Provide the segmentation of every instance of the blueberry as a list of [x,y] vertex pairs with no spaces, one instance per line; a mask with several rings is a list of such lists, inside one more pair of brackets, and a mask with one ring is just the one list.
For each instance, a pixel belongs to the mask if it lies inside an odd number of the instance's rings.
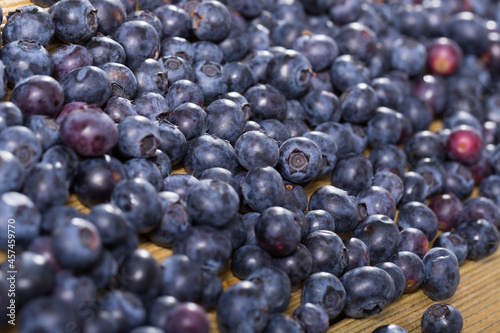
[[457,258],[452,251],[444,248],[434,247],[424,256],[423,260],[425,272],[425,277],[422,283],[422,288],[425,294],[434,300],[441,300],[449,298],[454,295],[460,280],[459,266]]
[[400,228],[406,228],[411,227],[419,229],[423,231],[429,241],[433,240],[437,233],[438,227],[438,221],[436,216],[432,210],[427,206],[422,203],[418,202],[409,202],[401,207],[398,217],[398,224]]
[[251,70],[247,64],[240,62],[228,62],[224,67],[228,80],[228,91],[242,93],[255,84],[253,74]]
[[126,21],[127,15],[125,7],[120,1],[114,0],[111,1],[107,0],[89,0],[95,8],[97,10],[98,32],[107,35],[113,35],[118,27]]
[[430,158],[426,158],[419,161],[415,167],[414,171],[421,174],[428,186],[428,195],[432,196],[433,195],[440,194],[444,189],[447,182],[446,176],[447,176],[450,169],[448,168],[445,169],[444,165],[439,161],[431,160]]
[[199,181],[197,178],[190,174],[181,173],[177,173],[167,176],[169,177],[164,178],[163,191],[170,191],[178,194],[183,202],[187,201],[187,195],[190,187],[198,183]]
[[398,325],[394,324],[388,324],[390,325],[385,325],[377,327],[372,333],[407,333],[407,331],[402,327]]
[[205,109],[207,115],[208,127],[208,133],[213,134],[224,140],[231,142],[235,142],[243,132],[245,121],[243,111],[236,103],[226,99],[219,99],[209,104]]
[[269,28],[262,24],[256,22],[259,22],[254,20],[248,28],[248,32],[250,40],[250,50],[266,50],[270,47],[271,41],[271,33]]
[[173,309],[176,305],[180,303],[175,297],[171,296],[160,296],[151,301],[148,307],[147,318],[147,323],[156,327],[160,327],[161,328],[165,327],[168,317],[169,311]]
[[64,99],[66,104],[75,101],[81,101],[89,104],[94,103],[100,106],[103,106],[111,96],[112,89],[110,80],[106,73],[100,68],[93,66],[83,66],[71,71],[63,77],[60,83],[64,91]]
[[173,245],[173,254],[184,254],[191,260],[200,264],[201,268],[217,273],[221,271],[230,259],[232,248],[230,239],[221,231],[209,226],[193,226],[183,233],[183,236],[176,240],[176,241]]
[[24,182],[26,176],[26,172],[24,168],[18,158],[8,151],[0,150],[0,194],[12,191],[19,191]]
[[184,203],[179,195],[173,192],[164,191],[159,193],[160,199],[162,203],[163,212],[160,224],[146,235],[156,245],[163,247],[171,248],[173,244],[180,236],[184,231],[191,227],[192,221],[188,214]]
[[104,203],[109,201],[112,193],[116,185],[126,178],[126,171],[122,163],[115,158],[108,155],[96,158],[88,158],[79,163],[74,182],[74,191],[80,201],[85,205],[89,207],[100,203]]
[[165,97],[167,101],[168,109],[173,110],[180,105],[188,102],[193,103],[200,107],[204,106],[204,100],[203,95],[199,87],[194,83],[188,80],[179,80],[169,86],[169,90]]
[[105,247],[111,247],[125,240],[128,234],[127,229],[127,218],[119,208],[110,204],[101,204],[93,207],[89,214],[87,215],[87,219],[95,225],[99,232],[102,242]]
[[391,55],[391,64],[393,68],[400,70],[410,75],[415,75],[422,71],[425,67],[427,55],[426,47],[417,40],[410,37],[406,37],[395,40]]
[[335,229],[337,233],[347,233],[353,231],[356,227],[358,223],[358,216],[357,209],[354,197],[348,195],[347,192],[333,186],[323,186],[315,191],[310,197],[309,206],[309,210],[315,210],[319,209],[327,211],[333,218],[335,222]]
[[118,43],[122,45],[126,55],[126,64],[129,68],[134,67],[140,62],[149,58],[158,59],[160,51],[160,42],[159,35],[153,26],[143,21],[127,21],[118,27],[113,36]]
[[169,121],[176,125],[183,134],[188,141],[192,139],[196,138],[206,133],[208,126],[207,116],[204,110],[196,104],[190,103],[184,103],[175,108],[168,116]]
[[370,215],[379,214],[385,215],[394,220],[396,213],[396,205],[391,195],[388,191],[381,187],[377,186],[372,186],[360,192],[357,197],[358,213],[360,219],[363,219]]
[[346,291],[340,280],[335,275],[325,272],[318,272],[310,275],[303,283],[301,295],[301,304],[311,303],[322,307],[326,312],[330,321],[336,317],[345,309],[346,304]]
[[242,61],[248,65],[252,72],[254,78],[254,82],[259,83],[264,83],[266,80],[266,71],[268,62],[272,59],[273,55],[270,51],[266,50],[254,50],[248,54]]
[[199,300],[202,290],[202,280],[201,269],[198,263],[190,260],[187,256],[178,254],[169,257],[163,260],[160,265],[162,270],[161,275],[161,287],[162,289],[161,294],[175,297],[179,302],[190,302]]
[[136,65],[133,69],[133,72],[136,78],[137,82],[137,93],[140,95],[151,92],[159,94],[164,96],[168,89],[168,81],[167,74],[164,70],[162,63],[159,61],[150,58],[140,61],[138,61]]
[[[163,24],[160,20],[157,15],[156,15],[150,10],[145,9],[143,10],[137,10],[134,2],[131,10],[128,9],[130,8],[126,8],[127,12],[126,20],[128,21],[139,20],[144,21],[152,25],[159,34],[161,40],[163,36]],[[122,0],[122,4],[126,6],[126,2],[130,0]]]
[[55,227],[68,223],[72,218],[81,218],[86,219],[85,215],[73,207],[64,205],[56,205],[43,212],[40,228],[43,234],[50,234]]
[[276,256],[286,256],[292,254],[299,244],[301,237],[301,230],[296,217],[291,211],[280,207],[270,207],[262,211],[261,215],[259,216],[255,225],[255,233],[258,244],[269,253]]
[[331,176],[332,184],[346,191],[351,195],[357,195],[362,191],[370,187],[373,174],[371,162],[365,156],[360,153],[351,153],[338,160]]
[[123,46],[116,41],[110,37],[98,33],[93,37],[86,43],[84,44],[85,48],[89,51],[92,56],[92,62],[94,66],[100,67],[108,63],[115,63],[124,64],[126,59],[126,54]]
[[414,291],[419,288],[424,280],[425,276],[425,267],[422,261],[418,255],[412,252],[406,251],[397,252],[387,260],[397,265],[403,272],[405,277],[405,282],[404,293],[410,293]]
[[405,152],[407,156],[410,165],[416,165],[420,160],[428,157],[433,159],[442,160],[444,155],[444,147],[443,143],[437,134],[429,131],[421,131],[423,132],[418,132],[409,140],[405,146]]
[[391,195],[397,206],[403,195],[404,187],[404,183],[398,175],[388,171],[375,172],[373,179],[372,185],[381,187],[387,190]]
[[348,259],[347,250],[339,236],[333,232],[326,230],[319,230],[311,233],[304,239],[303,243],[311,254],[313,261],[312,273],[323,272],[327,272],[339,277],[340,275],[348,264]]
[[118,265],[118,261],[123,258],[115,258],[113,253],[111,249],[109,250],[105,249],[102,254],[98,261],[86,272],[86,276],[90,278],[97,288],[101,289],[111,285],[112,283],[112,279],[117,273]]
[[281,257],[273,257],[273,265],[284,271],[290,279],[292,286],[299,284],[302,280],[306,279],[311,273],[312,269],[312,258],[311,254],[307,248],[303,244],[299,244],[296,249],[293,253],[287,256]]
[[189,142],[184,163],[185,168],[190,172],[199,175],[202,171],[214,167],[222,167],[234,173],[236,171],[238,163],[235,151],[233,147],[228,142],[216,137],[212,135],[203,135],[194,139]]
[[36,136],[42,144],[44,151],[56,145],[60,144],[60,135],[59,131],[60,127],[56,120],[47,116],[39,115],[33,115],[28,118],[25,123],[25,126],[32,130]]
[[124,167],[127,173],[127,178],[131,179],[134,178],[139,178],[143,179],[147,181],[154,186],[157,191],[161,191],[163,184],[163,178],[159,168],[155,163],[147,159],[143,158],[132,158],[124,163]]
[[[132,105],[135,110],[138,114],[147,118],[153,121],[157,121],[161,124],[167,117],[167,113],[168,109],[166,100],[158,89],[157,92],[149,91],[151,92],[142,92],[133,100]],[[163,78],[163,74],[158,74]],[[161,82],[163,79],[160,79]]]
[[466,222],[480,219],[484,219],[491,223],[498,228],[500,225],[500,208],[490,199],[483,197],[476,197],[474,198],[470,198],[464,201],[463,205],[458,222],[460,224]]
[[396,144],[400,140],[403,129],[403,124],[397,112],[391,109],[384,107],[378,107],[375,111],[375,113],[368,122],[368,127],[367,131],[369,144],[373,147],[386,144]]
[[26,40],[16,40],[2,47],[0,51],[0,60],[5,66],[5,76],[8,86],[12,87],[19,81],[33,75],[52,75],[53,69],[53,64],[52,59],[49,53],[40,43]]
[[330,69],[331,80],[334,87],[339,91],[344,91],[351,86],[360,83],[368,83],[370,79],[370,74],[368,68],[358,59],[350,55],[346,54],[337,57],[334,61]]
[[[209,332],[210,328],[210,322],[207,314],[201,306],[192,302],[185,302],[177,305],[169,311],[165,327],[165,331],[161,329],[161,332],[165,332],[180,333],[189,331],[202,332]],[[146,333],[157,333],[147,331]]]
[[274,168],[267,166],[269,167],[254,167],[245,176],[244,181],[241,187],[241,191],[244,198],[244,202],[257,212],[261,212],[270,207],[282,205],[285,197],[285,189],[283,184],[283,180],[279,173]]
[[301,98],[301,103],[305,112],[305,116],[307,117],[307,121],[310,125],[315,126],[328,121],[338,122],[342,116],[343,111],[340,107],[338,97],[331,92],[327,91],[311,90]]
[[90,221],[80,218],[73,218],[67,223],[56,226],[52,231],[53,243],[53,249],[58,262],[62,267],[77,270],[84,270],[89,268],[97,262],[101,255],[103,250],[101,239],[97,228]]
[[436,303],[427,308],[423,314],[421,321],[422,333],[438,332],[442,333],[447,332],[461,332],[463,327],[463,319],[462,315],[459,310],[455,307],[451,305],[443,303]]
[[403,96],[401,96],[399,89],[394,81],[388,78],[378,77],[371,81],[370,85],[374,90],[377,96],[378,106],[384,106],[395,110],[399,110],[400,106],[403,101]]
[[118,323],[120,330],[130,330],[143,324],[146,318],[146,311],[142,302],[135,293],[118,290],[112,290],[101,298],[99,302],[101,311],[106,311],[110,313],[112,320]]
[[285,272],[275,267],[263,267],[254,271],[248,276],[246,280],[250,281],[262,288],[264,296],[267,300],[269,313],[281,313],[286,309],[289,303],[291,295],[291,285],[290,280]]
[[[180,37],[169,37],[161,39],[161,56],[167,56],[171,55],[182,58],[191,64],[194,62],[195,50],[193,45],[188,41],[184,38]],[[149,13],[157,19],[157,18],[153,13],[147,12],[143,13]],[[162,25],[160,22],[160,30],[162,29]]]
[[309,210],[306,214],[306,219],[309,225],[309,233],[320,230],[327,230],[335,233],[335,221],[333,217],[328,212],[324,210],[319,209],[317,210]]
[[321,166],[321,152],[317,144],[313,141],[304,137],[297,137],[286,140],[280,147],[280,156],[278,162],[277,169],[285,180],[295,183],[302,184],[312,181],[319,173]]
[[373,264],[387,260],[392,255],[397,252],[400,238],[399,230],[393,220],[384,215],[377,214],[369,216],[359,223],[353,232],[353,236],[364,242],[368,247],[370,255],[370,260]]
[[309,87],[312,74],[311,65],[307,59],[300,53],[290,50],[285,53],[275,55],[269,62],[266,71],[266,76],[269,83],[283,93],[286,98],[292,99],[297,98],[304,94]]
[[67,115],[60,128],[60,133],[61,141],[67,146],[83,156],[92,157],[101,156],[110,152],[118,142],[120,133],[114,121],[105,113],[101,110],[91,111],[87,111],[83,109],[78,109]]
[[375,267],[381,268],[389,274],[394,282],[395,288],[394,298],[392,300],[394,301],[398,299],[403,295],[406,285],[406,281],[404,273],[399,266],[391,262],[383,262],[375,265]]
[[311,34],[313,35],[304,34],[296,39],[293,43],[293,49],[305,55],[311,64],[313,71],[318,72],[329,68],[339,53],[339,48],[336,41],[330,36],[322,34]]
[[153,185],[146,181],[140,178],[135,178],[127,180],[123,180],[115,186],[111,195],[111,202],[121,209],[139,233],[145,233],[150,231],[160,223],[160,218],[162,209],[159,197]]
[[53,298],[49,296],[45,296],[32,299],[23,307],[19,314],[19,321],[20,331],[27,332],[35,332],[38,330],[55,330],[64,331],[68,324],[75,319],[75,315],[69,308],[58,302],[54,302]]
[[[189,34],[191,27],[191,19],[183,9],[178,6],[167,4],[163,2],[159,2],[159,5],[154,8],[149,9],[152,10],[154,15],[156,15],[161,22],[163,27],[162,34],[164,38],[178,36],[178,37],[187,38]],[[146,7],[141,6],[139,7],[143,9],[148,10]]]
[[267,134],[272,138],[277,141],[280,146],[285,141],[291,138],[291,134],[284,122],[282,122],[276,119],[266,119],[261,121],[260,121],[259,125],[262,127],[263,131]]
[[89,277],[85,276],[76,276],[71,270],[61,270],[56,273],[54,277],[54,288],[52,292],[52,297],[55,303],[63,304],[66,307],[77,313],[78,319],[82,321],[84,320],[82,310],[86,308],[91,308],[96,306],[97,296],[96,298],[97,289],[95,285]]
[[498,175],[491,175],[486,178],[481,182],[479,186],[480,196],[488,198],[494,201],[497,205],[497,207],[500,203],[500,176]]
[[351,133],[343,124],[336,122],[325,122],[315,127],[314,131],[322,132],[328,135],[337,146],[338,150],[337,154],[339,158],[344,156],[354,151],[355,146],[354,139]]
[[231,271],[234,275],[240,279],[247,279],[247,277],[255,271],[264,267],[268,267],[272,266],[272,258],[270,254],[257,245],[252,245],[243,245],[233,253],[231,260]]
[[500,236],[497,228],[491,223],[483,219],[462,222],[453,232],[465,239],[468,245],[468,250],[467,259],[474,260],[479,260],[490,255],[495,252],[498,247]]
[[14,12],[9,13],[2,33],[2,37],[5,44],[7,44],[16,40],[27,40],[39,42],[41,44],[45,47],[51,40],[55,32],[55,26],[49,13],[48,13],[40,7],[35,5],[26,5],[18,7]]
[[[102,65],[101,69],[105,71],[109,78],[111,82],[112,90],[112,97],[115,96],[122,97],[127,99],[131,99],[135,97],[137,92],[137,80],[133,72],[129,68],[124,65],[120,63],[113,62],[109,62]],[[110,98],[105,108],[109,108],[112,99]]]
[[[360,318],[380,313],[384,308],[388,304],[392,301],[395,291],[393,280],[389,274],[383,270],[377,267],[371,267],[359,267],[349,271],[343,275],[340,281],[345,289],[346,297],[344,312],[348,317],[356,318]],[[358,283],[361,281],[365,281],[365,283]]]
[[23,126],[10,126],[2,131],[0,134],[0,150],[8,151],[18,158],[24,168],[28,169],[41,159],[42,155],[42,147],[40,142],[31,130]]
[[358,83],[358,84],[351,86],[344,91],[340,99],[342,117],[346,121],[353,123],[364,123],[371,119],[375,115],[378,102],[378,98],[374,89],[369,85],[365,83]]
[[301,36],[301,32],[305,30],[305,25],[304,21],[291,21],[283,20],[277,22],[275,26],[271,31],[271,37],[275,44],[282,48],[280,53],[285,53],[289,50],[293,49],[293,44],[295,40]]
[[165,56],[167,57],[162,57],[160,61],[163,65],[164,71],[168,79],[169,86],[176,82],[180,80],[184,80],[195,81],[195,75],[194,70],[190,63],[181,57],[177,56]]
[[412,252],[418,255],[422,259],[429,250],[429,242],[427,238],[424,233],[420,230],[415,228],[409,227],[411,228],[405,228],[400,231],[400,242],[398,247],[399,251],[407,251]]
[[307,211],[308,201],[307,193],[302,186],[298,185],[285,181],[282,183],[284,184],[285,194],[283,203],[283,207],[293,211],[294,210],[298,211],[303,212]]
[[[229,63],[239,61],[247,54],[250,49],[250,37],[248,33],[246,28],[241,30],[236,28],[237,29],[231,29],[229,35],[224,38],[223,40],[218,43],[219,48],[223,54],[223,61]],[[250,72],[247,72],[247,79],[251,80],[254,78]],[[242,79],[240,83],[245,84]],[[240,17],[236,16],[238,18]]]
[[450,17],[446,25],[447,33],[448,37],[457,42],[464,52],[468,54],[480,54],[486,47],[486,40],[477,37],[486,35],[486,27],[482,18],[471,12],[464,12],[458,13]]
[[10,126],[19,125],[23,125],[23,116],[22,112],[17,105],[11,102],[2,101],[0,104],[0,132],[6,128]]
[[424,179],[421,175],[417,173],[412,171],[407,171],[402,177],[404,188],[403,196],[399,202],[400,207],[407,203],[414,202],[419,202],[423,203],[428,195],[428,186]]
[[272,166],[273,168],[278,163],[279,153],[279,148],[277,142],[262,132],[254,131],[243,133],[236,142],[235,149],[239,164],[248,170],[258,167]]
[[267,324],[269,318],[268,303],[264,295],[262,288],[250,281],[242,281],[231,286],[224,291],[220,297],[217,307],[217,322],[221,332],[236,332],[239,330],[247,330],[255,332],[263,332]]
[[194,56],[193,63],[201,61],[210,61],[218,63],[221,63],[223,58],[223,54],[219,47],[215,44],[211,42],[207,41],[197,41],[193,43],[194,51]]
[[212,309],[217,305],[219,298],[223,291],[223,287],[222,282],[219,276],[212,272],[211,271],[203,270],[202,273],[203,280],[202,285],[202,293],[199,301],[202,306],[207,310]]
[[441,234],[437,237],[433,244],[434,247],[439,247],[448,249],[452,251],[456,255],[459,265],[464,263],[468,253],[468,244],[466,240],[461,236],[457,233],[453,233],[448,231]]
[[195,76],[195,81],[198,85],[202,92],[205,101],[209,102],[215,100],[217,96],[226,93],[228,89],[227,78],[225,71],[223,66],[218,63],[210,61],[202,61],[195,62],[193,68]]
[[55,35],[62,40],[69,43],[78,43],[87,41],[97,33],[98,23],[97,10],[89,1],[75,0],[66,0],[58,2],[54,5],[51,13],[55,28]]
[[257,119],[273,119],[284,120],[286,117],[287,104],[285,96],[277,89],[270,85],[258,84],[246,90],[244,96],[252,107],[253,117]]
[[329,8],[328,13],[333,22],[343,24],[351,22],[357,19],[361,13],[361,9],[362,1],[358,0],[350,0],[346,1],[338,0],[334,0],[332,4],[334,5]]
[[62,178],[53,165],[46,163],[35,163],[26,175],[25,182],[22,192],[31,199],[38,209],[42,212],[52,206],[65,203],[69,196],[66,184],[66,180]]
[[374,172],[375,173],[382,171],[386,171],[394,173],[400,176],[403,176],[406,166],[406,157],[405,153],[396,146],[392,144],[386,144],[375,147],[370,153],[369,158],[372,164]]
[[217,227],[221,227],[227,225],[231,218],[237,213],[239,206],[239,196],[231,185],[222,181],[206,179],[200,182],[189,189],[187,200],[187,210],[189,214],[198,224],[209,225]]
[[312,303],[304,303],[297,307],[293,312],[292,317],[298,321],[305,327],[306,331],[312,333],[316,333],[327,332],[329,325],[329,320],[328,315],[324,309],[320,306]]
[[143,116],[130,116],[118,124],[118,150],[124,155],[128,157],[138,157],[153,156],[161,141],[160,136],[160,131],[158,125]]

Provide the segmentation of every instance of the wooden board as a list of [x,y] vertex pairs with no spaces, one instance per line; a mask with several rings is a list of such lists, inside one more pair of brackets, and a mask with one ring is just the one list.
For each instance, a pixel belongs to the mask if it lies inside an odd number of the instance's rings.
[[[470,333],[483,332],[500,333],[500,284],[497,279],[500,275],[500,250],[493,255],[478,262],[468,261],[460,267],[461,280],[456,294],[445,302],[456,306],[461,312],[464,318],[464,325],[463,332]],[[415,292],[403,295],[400,299],[386,307],[380,314],[361,319],[355,319],[345,318],[336,322],[330,327],[329,332],[370,332],[381,325],[392,324],[397,324],[403,327],[409,332],[421,332],[420,321],[423,313],[430,305],[436,303],[431,300],[419,289]],[[139,247],[149,250],[159,262],[170,255],[171,251],[157,246],[143,239]],[[22,5],[29,4],[29,0],[0,0],[0,5],[4,12],[4,17],[9,12]],[[295,286],[287,312],[291,314],[300,303],[300,288]],[[239,281],[231,273],[227,267],[221,274],[225,288]],[[309,186],[306,190],[309,195],[321,186],[330,184],[328,177],[322,177]],[[74,195],[67,203],[87,213],[88,209],[79,203]],[[216,315],[214,311],[208,313],[212,323],[212,332],[218,332],[216,321]],[[14,327],[0,327],[0,332],[11,333],[18,332]],[[440,126],[440,122],[434,122],[432,129],[437,130]],[[179,169],[174,172],[183,172]]]

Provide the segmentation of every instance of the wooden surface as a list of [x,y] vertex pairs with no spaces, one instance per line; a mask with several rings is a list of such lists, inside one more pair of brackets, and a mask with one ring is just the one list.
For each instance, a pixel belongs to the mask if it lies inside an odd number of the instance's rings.
[[[478,262],[467,261],[460,268],[461,280],[456,294],[445,302],[453,305],[460,310],[464,318],[464,325],[463,332],[469,333],[484,332],[490,332],[495,333],[500,332],[500,284],[498,280],[500,276],[500,251],[496,251],[493,255]],[[400,299],[387,306],[380,314],[361,319],[355,319],[345,318],[337,321],[330,327],[329,332],[370,332],[379,326],[389,324],[397,324],[403,327],[409,332],[420,332],[420,322],[423,312],[433,303],[420,289],[415,292],[403,295]],[[158,247],[151,243],[143,240],[139,246],[150,251],[159,262],[171,254],[170,250]],[[0,4],[4,13],[4,17],[11,11],[22,5],[29,4],[29,0],[0,0]],[[300,288],[295,286],[289,306],[285,313],[291,313],[300,303]],[[238,281],[227,267],[221,274],[225,288]],[[309,195],[321,186],[330,184],[328,177],[322,177],[305,189]],[[83,212],[88,212],[87,208],[83,207],[73,195],[67,204],[80,208]],[[218,332],[215,321],[216,316],[214,311],[208,314],[212,322],[212,332]],[[0,332],[11,333],[16,332],[15,328],[9,326],[0,328]],[[439,123],[433,123],[433,130],[439,129]],[[177,170],[174,172],[181,172],[184,170]]]

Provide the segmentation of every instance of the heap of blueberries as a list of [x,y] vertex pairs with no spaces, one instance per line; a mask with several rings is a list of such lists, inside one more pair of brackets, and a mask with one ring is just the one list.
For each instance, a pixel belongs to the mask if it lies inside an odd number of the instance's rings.
[[[390,302],[419,289],[437,303],[452,297],[460,283],[460,264],[489,256],[498,248],[500,220],[500,5],[499,0],[224,0],[36,0],[6,15],[0,52],[0,191],[0,248],[8,256],[0,270],[0,324],[12,320],[12,302],[19,332],[194,333],[210,331],[209,311],[215,311],[220,332],[326,332],[330,324],[346,317],[359,318],[380,313]],[[461,332],[463,320],[458,309],[440,302],[427,310],[422,319],[422,332]],[[158,264],[150,252],[137,246],[147,240],[174,253]],[[301,290],[301,306],[286,314],[293,286]],[[332,180],[308,197],[304,189],[318,178]],[[65,204],[72,193],[90,210],[87,214]],[[220,278],[229,269],[241,281],[225,288]],[[378,332],[407,332],[397,325],[374,328]],[[10,272],[15,270],[15,298],[10,296]],[[442,122],[442,130],[428,130],[436,118]],[[480,196],[469,197],[476,185]]]

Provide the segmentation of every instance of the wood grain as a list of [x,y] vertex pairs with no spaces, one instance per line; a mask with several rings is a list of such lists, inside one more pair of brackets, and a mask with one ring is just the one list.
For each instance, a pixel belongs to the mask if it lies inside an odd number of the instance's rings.
[[[456,294],[445,302],[456,306],[461,312],[464,318],[464,333],[488,332],[495,333],[500,331],[500,284],[497,280],[500,276],[500,250],[493,255],[478,262],[468,261],[460,267],[461,280]],[[431,301],[420,289],[415,292],[403,295],[400,299],[386,307],[380,314],[361,319],[355,319],[345,318],[338,320],[330,327],[329,332],[370,332],[379,326],[389,324],[397,324],[403,327],[409,332],[420,332],[420,320],[425,309],[435,302]],[[159,262],[170,255],[171,251],[157,246],[143,239],[139,246],[150,251]],[[4,12],[4,17],[9,12],[22,5],[31,3],[27,0],[0,0],[0,5]],[[290,314],[300,303],[300,288],[295,286],[289,306],[286,312]],[[221,275],[225,288],[239,281],[231,273],[227,266]],[[321,177],[306,189],[308,196],[321,186],[330,184],[328,177]],[[87,213],[89,209],[80,204],[74,195],[69,199],[68,204],[76,207]],[[212,323],[212,332],[218,332],[216,321],[216,315],[214,311],[208,313]],[[0,332],[11,333],[17,332],[15,327],[0,327]],[[432,127],[433,131],[439,129],[442,124],[435,122]],[[174,172],[184,172],[181,168]]]

